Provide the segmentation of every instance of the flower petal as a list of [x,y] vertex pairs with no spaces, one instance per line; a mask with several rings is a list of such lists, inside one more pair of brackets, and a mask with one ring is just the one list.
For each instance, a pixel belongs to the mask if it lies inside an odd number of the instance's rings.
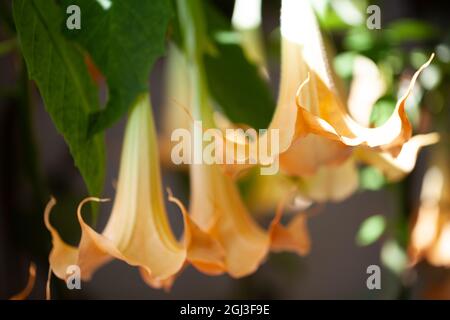
[[350,158],[341,165],[320,168],[314,176],[303,178],[304,183],[304,187],[299,190],[307,197],[318,202],[334,201],[337,202],[349,197],[358,187],[359,181],[358,173],[355,162],[353,158]]
[[82,232],[80,243],[77,249],[64,244],[55,230],[49,225],[47,212],[47,226],[52,234],[54,246],[50,259],[52,268],[58,277],[64,279],[66,264],[76,264],[80,266],[82,279],[89,279],[95,270],[112,258],[119,259],[133,266],[138,266],[147,273],[147,278],[153,278],[155,283],[162,282],[178,273],[184,264],[187,255],[186,250],[175,238],[167,220],[165,208],[161,190],[161,182],[156,141],[156,134],[152,117],[148,95],[142,95],[130,115],[125,134],[117,191],[112,212],[104,231],[100,234],[90,227],[83,219],[81,212],[83,205],[90,201],[103,201],[96,198],[87,198],[80,203],[77,213]]
[[78,248],[67,244],[62,240],[57,230],[51,225],[50,220],[50,214],[52,209],[56,204],[56,200],[52,197],[46,206],[44,214],[44,220],[46,227],[49,231],[51,235],[52,239],[52,249],[49,256],[49,263],[52,270],[58,278],[62,279],[66,279],[66,271],[68,266],[76,264],[78,259]]
[[384,93],[386,89],[386,85],[382,76],[382,75],[377,66],[372,60],[362,55],[359,55],[355,57],[353,68],[353,74],[348,101],[348,109],[351,116],[361,125],[368,127],[370,124],[370,117],[373,107],[376,102]]
[[297,126],[300,136],[304,136],[311,133],[323,136],[336,141],[340,141],[346,145],[351,146],[355,146],[362,145],[370,147],[380,147],[385,150],[396,146],[400,146],[411,137],[412,129],[405,110],[405,106],[406,100],[410,94],[419,75],[431,62],[434,56],[433,54],[430,59],[416,72],[412,78],[408,89],[403,96],[398,102],[393,113],[387,121],[381,126],[374,128],[368,128],[360,125],[349,116],[333,95],[334,95],[313,73],[310,79],[316,79],[316,84],[324,97],[321,101],[320,113],[320,117],[313,114],[307,108],[302,106],[306,103],[301,101],[301,91],[299,92],[297,102],[300,114]]
[[195,267],[199,270],[207,274],[214,275],[222,274],[226,269],[224,261],[225,252],[220,243],[205,232],[200,229],[191,218],[182,202],[173,196],[169,189],[169,200],[177,205],[182,213],[185,226],[184,233],[185,245],[187,249],[187,260]]
[[11,299],[8,300],[25,300],[31,293],[34,287],[36,278],[36,266],[34,263],[30,263],[29,270],[28,280],[26,285],[24,289],[20,292],[9,298]]
[[439,135],[435,133],[429,133],[431,134],[418,135],[414,136],[402,146],[399,154],[394,157],[388,152],[379,152],[366,148],[358,148],[355,150],[355,154],[358,159],[364,162],[374,166],[381,170],[387,177],[391,181],[397,181],[403,178],[403,177],[414,169],[419,152],[422,147],[437,143],[439,139]]
[[201,229],[205,231],[219,242],[225,251],[225,263],[228,273],[234,277],[242,277],[255,271],[267,254],[269,246],[269,237],[252,219],[241,199],[238,191],[231,178],[223,173],[220,167],[216,165],[191,165],[191,208],[192,218]]
[[280,202],[277,212],[269,228],[269,233],[271,240],[271,250],[275,252],[286,251],[291,251],[296,253],[301,256],[308,254],[310,250],[311,244],[310,238],[307,226],[307,215],[303,212],[295,215],[286,228],[281,223],[281,219],[283,212],[284,203]]
[[441,228],[440,233],[436,241],[427,253],[427,258],[429,262],[433,265],[443,267],[450,267],[450,223],[448,220]]
[[[335,76],[330,66],[322,37],[313,11],[307,1],[283,0],[281,14],[282,50],[281,78],[277,108],[268,130],[279,130],[279,151],[281,168],[290,174],[300,176],[312,175],[322,166],[342,162],[349,157],[353,146],[365,146],[395,153],[395,149],[411,138],[412,129],[405,110],[405,103],[421,71],[430,64],[434,54],[413,76],[408,89],[398,102],[392,115],[382,126],[371,128],[360,124],[353,119],[346,109],[335,83]],[[240,166],[234,164],[228,171],[235,172],[240,169],[248,168],[248,164]],[[379,97],[381,89],[377,88],[376,92],[370,92],[371,102]],[[256,141],[250,141],[248,145],[255,144],[261,145]],[[235,139],[234,144],[243,143]],[[257,150],[250,147],[243,150]],[[367,106],[361,105],[360,108],[367,109]],[[255,140],[260,140],[264,136],[260,136]]]
[[352,154],[352,149],[339,142],[333,141],[326,138],[315,135],[308,135],[303,138],[296,140],[286,152],[280,155],[280,165],[284,172],[290,175],[301,176],[303,177],[315,175],[319,169],[325,165],[337,165],[343,163]]

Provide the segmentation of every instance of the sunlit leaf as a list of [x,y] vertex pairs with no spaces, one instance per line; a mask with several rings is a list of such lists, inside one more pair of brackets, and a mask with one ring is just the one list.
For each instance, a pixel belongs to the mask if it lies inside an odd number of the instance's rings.
[[90,133],[98,132],[108,127],[126,113],[138,95],[145,92],[148,88],[148,77],[155,61],[164,53],[166,34],[169,21],[172,15],[171,1],[163,0],[153,0],[149,1],[135,0],[122,1],[118,0],[110,0],[110,6],[102,6],[100,2],[89,0],[63,0],[64,5],[79,5],[82,15],[82,23],[80,31],[76,29],[66,31],[69,37],[79,42],[89,53],[95,63],[107,80],[109,92],[109,98],[105,109],[92,115],[91,120]]
[[360,171],[360,186],[362,189],[371,190],[378,190],[382,188],[386,183],[386,180],[382,172],[378,169],[374,167],[369,166],[369,167],[362,168]]
[[396,102],[394,99],[382,99],[378,101],[377,101],[373,108],[372,112],[370,116],[370,123],[377,127],[382,125],[388,120],[395,108]]
[[75,162],[83,177],[91,194],[98,195],[102,190],[105,166],[105,148],[102,134],[87,139],[88,118],[89,114],[99,109],[97,90],[93,84],[86,67],[81,53],[78,48],[67,41],[60,32],[64,16],[53,0],[14,0],[13,5],[14,17],[21,47],[29,72],[29,77],[35,81],[43,98],[46,109],[50,115],[57,129],[63,136],[68,145]]
[[349,25],[353,26],[362,25],[365,21],[365,10],[367,7],[367,2],[363,0],[340,0],[338,1],[331,1],[331,5],[336,13],[343,21]]
[[405,42],[414,41],[421,41],[431,39],[438,35],[438,31],[436,28],[425,22],[407,19],[403,20],[398,20],[394,22],[387,26],[385,31],[385,35],[387,39],[390,44],[397,44]]
[[442,79],[442,73],[440,69],[435,65],[430,65],[423,73],[419,79],[422,86],[427,90],[431,90],[438,86],[440,83]]
[[360,226],[356,236],[356,241],[357,245],[362,246],[367,246],[373,243],[378,240],[385,230],[386,226],[386,222],[384,216],[380,215],[375,215],[370,217],[363,221],[363,222]]
[[343,43],[346,49],[350,50],[354,50],[359,52],[368,50],[372,49],[375,45],[376,41],[374,34],[376,31],[369,30],[365,28],[355,28],[349,31],[344,39]]
[[344,52],[344,53],[337,55],[334,60],[333,63],[334,68],[337,74],[341,77],[345,79],[349,78],[353,75],[354,62],[356,55],[354,52]]
[[[212,6],[205,6],[209,32],[215,48],[214,53],[205,55],[205,66],[207,73],[208,82],[212,96],[218,103],[224,112],[230,120],[236,123],[243,123],[259,129],[266,128],[270,121],[275,107],[275,102],[270,90],[268,83],[262,77],[257,66],[248,61],[239,43],[236,43],[236,36],[232,37],[230,42],[230,36],[234,35],[231,31],[231,26],[219,12]],[[223,41],[225,34],[228,41]]]
[[389,240],[383,244],[381,252],[381,260],[384,266],[396,274],[399,275],[404,271],[407,265],[408,258],[405,252],[398,243],[393,240]]

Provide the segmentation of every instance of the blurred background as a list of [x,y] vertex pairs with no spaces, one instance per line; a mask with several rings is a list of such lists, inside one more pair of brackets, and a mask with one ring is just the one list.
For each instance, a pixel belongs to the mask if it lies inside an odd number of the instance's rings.
[[[323,31],[333,42],[337,55],[333,62],[336,71],[347,85],[352,77],[353,60],[356,54],[362,54],[373,60],[383,72],[388,84],[386,93],[375,105],[371,120],[375,124],[383,122],[394,108],[398,87],[434,52],[436,56],[431,66],[423,73],[408,104],[408,111],[416,132],[440,131],[442,138],[439,145],[428,147],[421,152],[415,171],[399,183],[387,183],[381,173],[372,167],[360,167],[360,186],[358,192],[341,203],[327,203],[309,221],[313,249],[307,257],[299,257],[291,253],[271,254],[266,263],[253,275],[236,281],[227,276],[207,277],[190,267],[182,273],[169,293],[151,289],[141,280],[138,270],[116,260],[99,270],[90,282],[82,283],[82,290],[66,290],[63,282],[53,279],[53,298],[114,299],[229,299],[233,298],[306,299],[408,299],[427,298],[450,299],[450,265],[435,266],[425,259],[412,268],[408,268],[408,245],[414,218],[419,209],[423,176],[435,158],[435,150],[440,150],[442,167],[450,166],[448,131],[450,123],[450,47],[449,8],[446,1],[412,0],[367,1],[363,0],[315,0],[315,7]],[[55,225],[75,245],[79,235],[75,214],[76,207],[86,194],[86,189],[63,139],[57,132],[33,83],[29,82],[15,39],[9,0],[0,0],[0,264],[0,298],[8,298],[26,285],[30,260],[37,264],[38,278],[30,299],[44,299],[48,267],[47,259],[50,248],[50,237],[43,223],[43,210],[51,194],[59,200],[54,215]],[[263,20],[262,31],[273,97],[277,95],[280,57],[279,15],[280,1],[264,0],[263,5]],[[113,198],[119,163],[125,119],[107,130],[107,173],[103,196]],[[165,58],[158,60],[151,75],[152,101],[158,128],[162,129]],[[169,186],[187,204],[189,194],[188,177],[185,173],[163,168],[164,185]],[[374,264],[381,266],[382,290],[370,290],[366,288],[367,267]],[[368,4],[377,4],[381,9],[381,30],[369,30],[366,26]],[[231,20],[234,2],[230,0],[210,0],[216,9]],[[178,235],[183,228],[177,219],[177,208],[168,204],[172,225]],[[107,220],[112,204],[102,206],[97,228],[101,229]],[[259,214],[261,223],[267,223],[269,216]],[[448,201],[442,208],[450,213]]]

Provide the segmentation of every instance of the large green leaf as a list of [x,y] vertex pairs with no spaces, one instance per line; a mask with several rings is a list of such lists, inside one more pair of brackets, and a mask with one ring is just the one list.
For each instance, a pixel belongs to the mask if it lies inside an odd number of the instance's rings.
[[[201,14],[197,11],[198,17],[196,23],[200,46],[202,47],[206,75],[211,96],[220,107],[224,114],[234,123],[245,124],[258,129],[266,128],[269,124],[275,109],[275,101],[272,95],[269,84],[262,76],[257,66],[249,61],[241,47],[239,36],[232,28],[230,21],[214,6],[208,1],[198,1],[196,10],[201,10]],[[175,18],[172,40],[179,46],[183,48],[180,26]]]
[[217,45],[218,51],[218,55],[205,55],[205,65],[207,72],[208,81],[212,95],[222,108],[227,116],[235,123],[244,123],[258,129],[266,128],[270,122],[274,109],[275,104],[267,83],[261,78],[257,67],[246,60],[243,50],[239,46],[230,44],[231,45]]
[[432,25],[422,21],[407,19],[398,20],[388,25],[385,31],[385,35],[388,42],[392,45],[399,44],[407,42],[417,42],[424,41],[436,38],[439,34],[439,30]]
[[275,102],[268,83],[262,78],[257,66],[248,61],[239,43],[221,41],[219,35],[228,35],[232,37],[232,32],[230,24],[212,5],[205,6],[206,12],[206,17],[209,35],[215,49],[212,53],[205,53],[205,66],[207,74],[208,83],[213,97],[218,103],[226,115],[235,123],[244,123],[258,129],[266,128],[270,122],[275,108]]
[[172,15],[172,6],[170,1],[166,0],[110,0],[110,7],[101,6],[100,1],[88,0],[62,0],[65,5],[78,5],[81,10],[81,29],[67,30],[69,37],[76,40],[88,51],[96,65],[106,78],[109,89],[109,99],[105,110],[92,114],[90,132],[94,133],[105,129],[117,120],[127,111],[139,94],[146,92],[148,88],[148,77],[155,60],[164,53],[166,33],[169,21]]
[[57,129],[63,136],[91,194],[98,195],[102,190],[104,175],[105,149],[102,135],[98,135],[92,138],[87,139],[88,119],[89,114],[99,108],[97,90],[93,84],[85,65],[81,52],[63,37],[61,30],[64,17],[61,13],[60,9],[53,0],[13,0],[13,11],[20,44],[29,72],[29,77],[35,81],[43,98],[46,109],[49,113]]

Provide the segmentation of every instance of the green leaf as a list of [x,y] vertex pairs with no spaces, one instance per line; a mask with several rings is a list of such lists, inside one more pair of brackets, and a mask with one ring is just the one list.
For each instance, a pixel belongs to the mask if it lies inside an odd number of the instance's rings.
[[386,98],[378,101],[377,101],[372,110],[370,117],[370,123],[374,125],[376,127],[383,125],[389,118],[392,114],[394,110],[396,105],[396,101],[393,99]]
[[149,1],[135,0],[110,0],[111,6],[106,9],[98,1],[88,0],[62,0],[65,5],[78,5],[81,10],[81,29],[68,30],[67,33],[70,38],[76,40],[88,51],[96,65],[106,78],[109,89],[109,98],[106,108],[93,114],[91,120],[90,133],[96,133],[110,126],[124,114],[131,107],[137,96],[148,91],[148,77],[155,61],[164,54],[166,33],[172,14],[172,8],[171,1],[165,0],[153,0]]
[[270,122],[274,109],[275,103],[265,81],[261,78],[257,67],[247,61],[241,48],[235,45],[217,45],[219,53],[213,56],[205,56],[205,65],[207,72],[208,83],[212,94],[214,98],[222,108],[225,114],[235,123],[244,123],[258,129],[266,128]]
[[354,52],[348,51],[350,52],[346,52],[339,54],[334,58],[333,65],[336,72],[340,77],[345,79],[349,79],[352,77],[353,73],[354,61],[357,54]]
[[367,246],[373,243],[378,240],[385,230],[386,224],[385,218],[381,215],[375,215],[368,218],[361,224],[356,236],[356,241],[357,245],[362,246]]
[[213,54],[205,54],[205,65],[210,91],[215,101],[219,104],[223,111],[230,120],[236,123],[244,123],[258,129],[266,128],[270,122],[275,108],[275,101],[270,90],[268,83],[263,79],[257,66],[248,61],[239,43],[235,43],[232,41],[222,41],[224,33],[229,36],[233,34],[229,23],[213,6],[205,6],[208,30],[210,34],[210,39],[215,48]]
[[396,241],[391,239],[384,243],[381,252],[381,260],[384,266],[390,270],[397,275],[401,275],[407,267],[408,262],[408,258],[404,250]]
[[373,30],[369,30],[366,28],[363,27],[359,28],[354,28],[349,31],[343,41],[344,48],[350,51],[355,51],[360,52],[370,50],[374,48],[376,44],[377,38],[376,36],[377,32]]
[[75,162],[85,181],[91,195],[99,195],[102,189],[104,176],[105,148],[102,134],[87,139],[88,115],[99,108],[97,91],[87,71],[82,55],[77,48],[66,40],[61,33],[63,18],[59,7],[51,0],[13,0],[13,13],[21,47],[28,69],[29,77],[35,81],[43,98],[46,109],[49,113],[57,129],[63,136],[68,145]]
[[437,29],[433,26],[425,22],[415,20],[405,19],[391,23],[386,29],[385,34],[387,41],[391,44],[400,44],[405,42],[414,41],[422,41],[432,39],[436,37],[439,33]]
[[360,187],[366,190],[371,190],[375,191],[380,189],[386,184],[386,180],[382,172],[378,169],[374,167],[369,166],[363,168],[359,170],[360,176],[359,175],[360,182]]

